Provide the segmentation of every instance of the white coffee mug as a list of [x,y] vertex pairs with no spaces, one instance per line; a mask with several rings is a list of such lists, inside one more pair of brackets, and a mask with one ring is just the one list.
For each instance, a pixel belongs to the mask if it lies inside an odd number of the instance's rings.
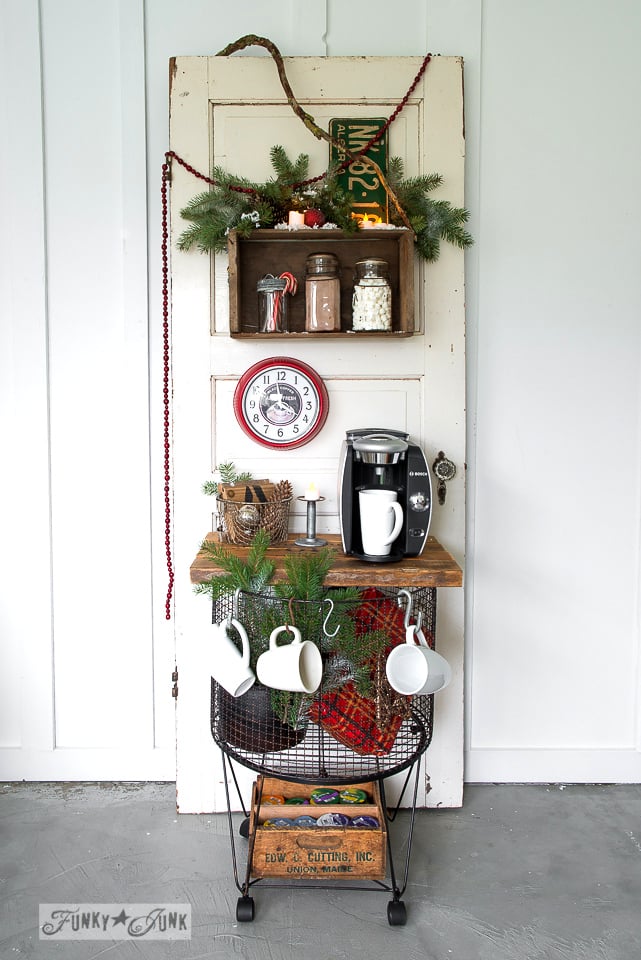
[[[229,618],[215,626],[215,631],[211,662],[211,673],[215,680],[233,697],[239,697],[243,694],[254,684],[256,677],[250,666],[250,648],[247,634],[240,622],[235,619]],[[231,627],[235,628],[241,640],[242,652],[238,650],[229,633]]]
[[429,646],[421,630],[416,630],[415,625],[410,625],[406,630],[406,642],[394,648],[389,655],[386,662],[386,675],[391,688],[404,695],[427,695],[435,693],[446,687],[451,680],[452,672],[448,661]]
[[[257,663],[257,673],[259,681],[266,686],[276,689],[296,692],[313,693],[319,688],[322,677],[322,656],[316,644],[311,641],[302,641],[300,629],[287,625],[276,627],[271,633],[269,649],[259,656]],[[289,632],[293,637],[292,641],[278,646],[277,639],[282,632]]]
[[391,551],[391,545],[400,533],[403,522],[403,511],[401,506],[397,501],[397,495],[396,491],[385,489],[365,489],[359,491],[359,504],[363,552],[368,555],[377,556],[389,555]]

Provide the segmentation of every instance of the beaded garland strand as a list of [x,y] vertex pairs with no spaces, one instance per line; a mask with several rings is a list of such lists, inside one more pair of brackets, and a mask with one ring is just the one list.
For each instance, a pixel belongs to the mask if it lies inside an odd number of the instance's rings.
[[[170,418],[170,333],[169,310],[168,215],[167,185],[171,180],[171,163],[174,159],[191,175],[211,185],[216,185],[216,181],[197,170],[172,150],[167,150],[162,168],[161,202],[162,210],[162,237],[161,246],[162,268],[163,354],[163,438],[164,456],[163,461],[165,532],[164,539],[168,580],[165,604],[165,619],[171,620],[174,575],[171,538],[172,534],[171,441]],[[365,145],[362,149],[352,154],[340,165],[339,169],[346,169],[355,158],[366,154],[384,135],[403,109],[420,81],[433,55],[428,53],[423,60],[420,68],[407,92],[380,130]],[[300,188],[320,181],[328,175],[326,171],[314,177],[294,184],[293,188]],[[229,187],[234,191],[246,193],[257,193],[254,189],[238,185]]]

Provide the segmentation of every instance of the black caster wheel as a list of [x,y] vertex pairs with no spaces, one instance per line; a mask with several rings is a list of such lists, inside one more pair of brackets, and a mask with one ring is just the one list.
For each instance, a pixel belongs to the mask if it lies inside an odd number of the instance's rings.
[[239,832],[240,836],[247,840],[249,837],[249,833],[250,823],[249,818],[245,818],[241,823],[239,828]]
[[254,918],[254,899],[249,896],[242,896],[237,900],[236,915],[237,922],[251,922]]
[[405,905],[403,901],[397,901],[393,900],[388,903],[387,910],[387,916],[389,924],[393,926],[405,926],[407,918]]

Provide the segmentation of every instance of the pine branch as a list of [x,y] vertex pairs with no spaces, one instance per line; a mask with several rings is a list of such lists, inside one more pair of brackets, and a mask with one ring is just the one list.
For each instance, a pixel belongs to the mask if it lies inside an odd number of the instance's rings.
[[269,583],[274,573],[274,563],[266,558],[266,552],[270,542],[268,534],[263,530],[258,530],[245,560],[228,551],[224,545],[205,540],[200,548],[225,572],[195,586],[196,594],[207,594],[215,601],[227,594],[234,593],[238,590],[254,593],[261,593]]
[[327,591],[324,587],[324,581],[335,558],[335,551],[330,548],[325,548],[317,552],[300,554],[288,554],[284,560],[284,566],[288,581],[274,585],[276,594],[283,599],[294,598],[298,600],[322,600],[325,596]]

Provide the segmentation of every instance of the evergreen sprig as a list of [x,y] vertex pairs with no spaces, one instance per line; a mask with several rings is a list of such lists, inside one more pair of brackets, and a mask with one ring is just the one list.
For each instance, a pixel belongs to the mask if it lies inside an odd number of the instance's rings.
[[287,577],[286,581],[275,584],[274,588],[276,595],[283,599],[293,598],[306,601],[320,601],[326,596],[327,590],[324,585],[325,579],[335,559],[335,551],[330,548],[324,548],[316,552],[297,554],[288,554],[284,560],[284,566]]
[[[388,180],[407,216],[416,234],[415,244],[417,253],[427,261],[435,261],[440,255],[440,241],[444,240],[462,249],[469,247],[473,242],[473,237],[462,227],[469,217],[468,211],[463,208],[454,207],[447,201],[431,199],[428,194],[443,183],[443,179],[438,173],[404,179],[404,164],[400,157],[392,157],[389,164]],[[399,215],[394,213],[390,220],[398,225],[403,225]]]
[[247,592],[260,593],[266,589],[274,573],[274,563],[265,557],[270,541],[269,535],[262,528],[256,534],[248,550],[246,560],[228,551],[224,545],[205,540],[201,548],[226,572],[196,585],[195,592],[199,594],[208,594],[214,602],[226,594],[232,594],[239,589]]
[[303,184],[308,175],[309,159],[308,154],[301,154],[292,162],[282,146],[276,145],[270,149],[270,160],[275,176],[263,183],[254,182],[227,172],[223,167],[213,167],[211,189],[195,196],[181,212],[181,216],[191,224],[178,238],[178,249],[185,250],[195,247],[204,252],[224,252],[227,248],[227,237],[230,230],[235,229],[241,237],[248,237],[256,227],[270,227],[287,220],[289,210],[296,207],[311,206],[321,210],[329,220],[347,232],[355,232],[359,227],[351,216],[352,195],[340,188],[333,167],[327,174],[324,185],[316,189],[304,189]]
[[[232,484],[246,482],[252,480],[252,474],[247,471],[237,473],[234,462],[228,461],[217,466],[222,483],[228,483]],[[205,495],[214,496],[219,493],[219,485],[216,481],[208,480],[203,483],[201,489]]]

